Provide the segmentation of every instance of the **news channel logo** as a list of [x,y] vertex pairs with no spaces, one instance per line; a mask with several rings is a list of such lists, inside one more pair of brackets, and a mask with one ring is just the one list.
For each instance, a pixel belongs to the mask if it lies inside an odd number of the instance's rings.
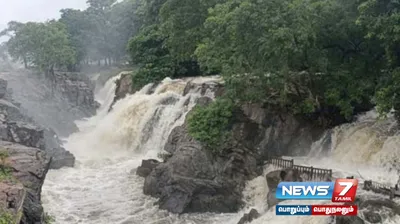
[[338,179],[334,182],[283,182],[279,183],[276,192],[276,198],[284,200],[330,200],[333,202],[354,202],[358,185],[358,181],[355,179]]

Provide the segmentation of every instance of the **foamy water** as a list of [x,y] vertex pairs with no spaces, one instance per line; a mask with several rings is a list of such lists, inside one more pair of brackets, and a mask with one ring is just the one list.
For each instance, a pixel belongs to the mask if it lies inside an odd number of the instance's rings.
[[[181,96],[188,80],[175,80],[167,79],[155,89],[153,94],[147,95],[150,85],[145,87],[140,91],[117,102],[112,111],[108,112],[114,96],[116,77],[107,82],[102,90],[97,91],[97,100],[103,104],[95,117],[77,122],[80,131],[70,136],[66,141],[65,147],[76,156],[76,167],[49,171],[43,189],[42,198],[45,210],[55,217],[57,224],[203,224],[236,224],[245,212],[254,207],[263,215],[251,224],[273,223],[278,224],[318,224],[329,223],[330,217],[277,217],[273,208],[267,209],[266,198],[268,190],[264,175],[248,182],[243,195],[247,206],[241,211],[234,214],[186,214],[178,216],[158,209],[154,204],[156,199],[146,196],[142,192],[144,179],[135,175],[135,170],[140,164],[142,159],[157,158],[157,153],[161,152],[171,130],[175,127],[182,124],[186,114],[194,105],[195,100],[200,97],[199,90],[193,90],[185,96]],[[330,158],[295,158],[295,163],[334,169],[334,176],[343,177],[350,174],[364,178],[388,182],[397,181],[397,174],[392,165],[387,165],[400,151],[397,137],[376,137],[365,124],[361,121],[353,126],[338,128],[333,136]],[[320,204],[329,203],[328,201],[286,201],[281,204]],[[214,81],[220,81],[219,77],[194,79],[190,81],[200,83]],[[313,147],[316,153],[325,150],[317,143]],[[386,223],[399,223],[399,219],[395,218]],[[271,167],[267,167],[264,174],[275,169]],[[361,159],[354,158],[358,152],[362,154]],[[207,93],[211,98],[213,93]],[[392,166],[392,172],[387,170]]]

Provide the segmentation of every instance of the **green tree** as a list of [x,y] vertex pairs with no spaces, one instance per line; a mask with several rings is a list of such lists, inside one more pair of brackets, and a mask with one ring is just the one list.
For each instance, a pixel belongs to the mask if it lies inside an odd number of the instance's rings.
[[74,49],[71,47],[64,24],[54,21],[43,23],[36,23],[30,22],[25,24],[19,29],[14,34],[7,43],[7,45],[10,55],[15,59],[24,59],[25,62],[33,65],[47,73],[52,73],[55,68],[63,69],[75,63],[76,57]]
[[190,0],[167,0],[163,5],[160,11],[163,32],[168,38],[166,43],[170,52],[178,62],[193,61],[194,60],[194,52],[197,46],[204,36],[203,24],[208,15],[208,9],[212,7],[217,3],[216,0],[212,1]]
[[400,97],[398,93],[400,92],[400,22],[400,4],[398,1],[390,0],[381,1],[375,0],[366,0],[359,6],[360,14],[357,24],[367,29],[366,35],[366,39],[375,41],[377,46],[382,48],[379,57],[384,59],[386,63],[381,69],[379,84],[377,88],[376,97],[375,97],[379,112],[384,115],[392,109],[395,109],[395,115],[398,121],[400,118]]
[[76,53],[76,61],[78,64],[83,62],[87,58],[88,52],[87,46],[90,42],[87,33],[88,28],[89,30],[89,25],[83,11],[72,9],[61,9],[61,17],[59,22],[65,24],[69,37],[71,43]]
[[166,37],[161,33],[157,25],[153,25],[143,29],[140,33],[129,41],[128,48],[132,61],[136,64],[140,65],[141,67],[137,73],[133,77],[133,87],[136,91],[148,83],[161,81],[164,77],[174,77],[176,72],[176,68],[173,59],[170,55],[168,49],[164,46],[164,42]]
[[250,0],[242,1],[230,0],[223,4],[219,4],[211,10],[205,24],[207,36],[196,50],[196,54],[204,70],[213,71],[221,71],[227,82],[228,92],[233,98],[245,101],[255,101],[265,103],[292,113],[308,114],[319,113],[322,117],[325,112],[340,111],[341,115],[349,119],[360,105],[368,104],[374,91],[373,83],[377,75],[374,65],[381,63],[375,56],[368,44],[363,38],[363,29],[356,26],[358,0],[348,1],[337,0],[333,1],[315,0],[274,0],[261,2]]

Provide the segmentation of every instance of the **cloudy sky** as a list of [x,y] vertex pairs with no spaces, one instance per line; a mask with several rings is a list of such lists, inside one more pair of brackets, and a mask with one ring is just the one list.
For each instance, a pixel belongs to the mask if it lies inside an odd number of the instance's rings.
[[44,21],[48,19],[59,18],[59,10],[63,8],[71,8],[84,9],[86,6],[86,0],[0,0],[0,28],[4,28],[9,21],[14,20],[23,22],[30,21]]

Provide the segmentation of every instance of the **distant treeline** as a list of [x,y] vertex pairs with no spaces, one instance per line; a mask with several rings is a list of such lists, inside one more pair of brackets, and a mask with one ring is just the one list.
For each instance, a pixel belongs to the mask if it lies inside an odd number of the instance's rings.
[[83,11],[72,9],[61,9],[61,19],[41,23],[37,22],[22,23],[15,21],[9,22],[8,27],[1,32],[0,36],[6,35],[10,37],[9,41],[4,45],[8,48],[8,52],[13,58],[24,62],[26,67],[31,66],[37,67],[45,70],[60,69],[74,70],[80,65],[92,63],[109,65],[122,62],[128,61],[126,47],[128,40],[135,35],[140,27],[140,23],[136,21],[136,12],[138,4],[136,0],[125,0],[118,3],[114,0],[89,0],[87,9]]

